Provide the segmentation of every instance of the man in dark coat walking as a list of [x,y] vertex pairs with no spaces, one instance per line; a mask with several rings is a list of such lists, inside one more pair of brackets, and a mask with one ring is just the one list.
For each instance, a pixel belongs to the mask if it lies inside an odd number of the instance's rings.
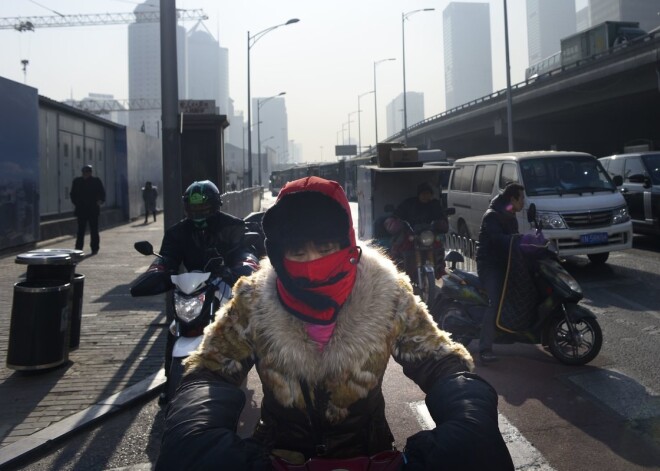
[[88,223],[90,230],[90,247],[93,255],[98,253],[100,242],[98,227],[98,220],[100,212],[100,205],[105,202],[105,192],[103,184],[99,178],[92,176],[92,165],[85,165],[82,169],[82,176],[76,177],[73,181],[70,194],[71,200],[75,207],[74,213],[77,218],[78,227],[75,247],[78,251],[83,249],[85,232]]

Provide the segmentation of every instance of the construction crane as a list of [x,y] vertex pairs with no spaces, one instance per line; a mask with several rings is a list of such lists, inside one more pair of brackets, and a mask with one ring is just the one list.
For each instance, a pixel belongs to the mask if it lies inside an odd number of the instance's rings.
[[[54,27],[65,27],[84,26],[125,24],[137,22],[137,23],[160,22],[160,11],[154,11],[152,12],[116,13],[90,14],[84,14],[49,16],[15,17],[10,17],[0,18],[0,29],[14,29],[20,32],[33,31],[37,28]],[[209,17],[200,9],[194,10],[177,10],[177,17],[180,21],[199,20],[205,20]]]
[[[151,23],[160,21],[160,11],[151,12],[115,13],[63,15],[59,13],[55,16],[10,17],[0,18],[0,29],[14,29],[20,32],[34,32],[35,28],[54,27],[67,27],[124,24],[135,23]],[[160,109],[160,100],[138,99],[131,100],[91,100],[73,101],[70,105],[85,111],[96,114],[106,114],[112,111],[124,111]],[[177,9],[177,18],[181,21],[197,20],[199,21],[209,19],[202,9],[189,10]],[[30,62],[24,58],[21,62],[25,80],[27,80],[27,66]]]
[[108,114],[112,112],[126,111],[151,110],[157,110],[161,109],[161,99],[145,99],[141,98],[135,99],[110,99],[104,100],[87,98],[82,100],[66,100],[65,104],[72,106],[86,112],[99,115]]

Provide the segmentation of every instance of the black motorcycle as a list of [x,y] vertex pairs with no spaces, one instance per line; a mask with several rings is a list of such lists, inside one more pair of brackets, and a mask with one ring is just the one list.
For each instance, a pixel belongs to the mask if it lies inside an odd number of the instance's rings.
[[[598,355],[603,341],[602,332],[596,317],[590,310],[578,304],[584,295],[577,281],[561,266],[557,250],[553,243],[545,242],[528,248],[527,262],[531,262],[531,282],[535,288],[535,303],[531,309],[518,318],[503,316],[505,311],[499,310],[497,319],[495,343],[520,343],[539,344],[548,348],[552,355],[562,363],[570,365],[585,365]],[[442,279],[440,298],[434,309],[434,317],[440,328],[451,333],[453,338],[467,346],[474,339],[479,339],[483,316],[489,300],[479,281],[477,274],[457,269],[455,264],[464,262],[463,256],[454,250],[444,258],[450,265],[448,272]],[[543,241],[541,229],[536,219],[536,209],[533,203],[528,210],[528,220],[535,225],[537,232],[536,240]],[[513,265],[509,262],[507,277],[511,274]],[[505,284],[505,300],[508,295]],[[499,302],[500,309],[504,303]]]

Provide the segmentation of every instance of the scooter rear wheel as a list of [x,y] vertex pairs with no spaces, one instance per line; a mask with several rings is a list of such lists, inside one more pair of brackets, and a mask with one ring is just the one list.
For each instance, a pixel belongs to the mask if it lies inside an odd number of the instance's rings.
[[552,321],[548,334],[548,346],[551,353],[554,357],[562,363],[569,365],[583,365],[588,363],[596,357],[601,349],[603,340],[602,331],[596,319],[589,317],[584,317],[572,323],[572,329],[568,326],[566,318],[562,317]]

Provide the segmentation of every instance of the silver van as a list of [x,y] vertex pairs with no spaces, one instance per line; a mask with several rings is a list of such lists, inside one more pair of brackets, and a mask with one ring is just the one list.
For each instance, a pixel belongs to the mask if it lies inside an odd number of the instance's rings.
[[660,235],[660,151],[649,152],[631,153],[614,155],[600,158],[599,160],[620,190],[627,203],[633,226],[633,231],[637,233]]
[[[449,218],[451,231],[474,240],[478,239],[481,220],[491,201],[508,182],[519,182],[525,186],[525,208],[534,202],[546,238],[555,240],[561,255],[587,255],[592,263],[605,263],[611,251],[629,249],[632,245],[632,228],[626,203],[607,173],[595,157],[587,153],[550,151],[536,151],[469,157],[456,160],[447,191],[447,207],[455,207],[456,213]],[[520,232],[528,232],[532,228],[527,221],[526,209],[517,214]]]

